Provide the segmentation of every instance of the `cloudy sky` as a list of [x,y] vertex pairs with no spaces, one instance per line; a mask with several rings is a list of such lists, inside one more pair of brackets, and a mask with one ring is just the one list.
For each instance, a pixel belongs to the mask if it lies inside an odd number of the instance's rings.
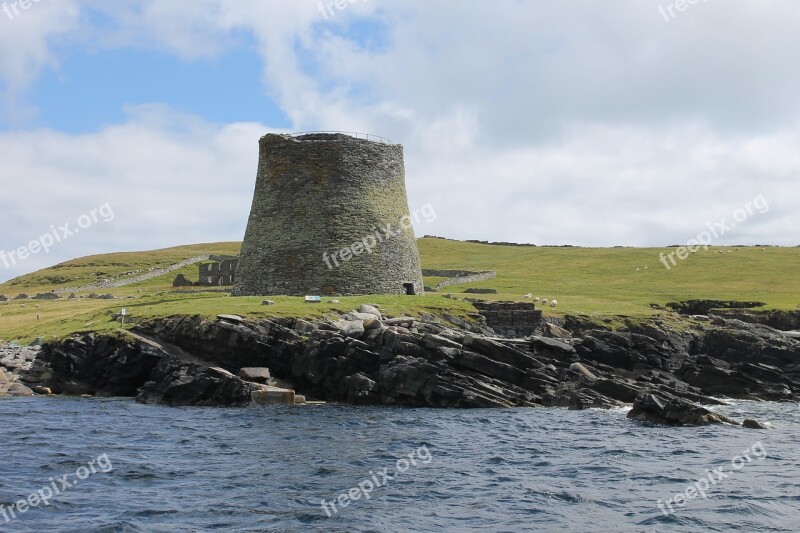
[[[255,181],[258,137],[268,132],[343,130],[379,134],[405,146],[409,199],[412,209],[431,203],[438,218],[417,225],[417,234],[544,244],[660,246],[685,242],[760,197],[769,209],[755,209],[714,243],[800,245],[800,4],[795,0],[702,0],[679,11],[672,0],[524,0],[339,0],[339,4],[307,0],[37,0],[3,3],[0,22],[0,250],[8,253],[65,224],[87,228],[15,264],[0,263],[0,281],[75,257],[104,252],[151,249],[187,243],[242,240]],[[100,206],[113,210],[113,220],[85,223]]]

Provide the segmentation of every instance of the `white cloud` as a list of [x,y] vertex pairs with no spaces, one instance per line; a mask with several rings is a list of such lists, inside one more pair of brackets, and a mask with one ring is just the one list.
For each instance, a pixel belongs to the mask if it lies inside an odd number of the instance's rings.
[[[770,201],[771,212],[752,218],[725,238],[730,242],[798,244],[793,228],[798,227],[800,112],[800,31],[800,7],[779,0],[710,2],[696,5],[668,23],[658,13],[658,1],[625,0],[612,6],[586,0],[563,2],[385,0],[354,2],[325,20],[316,1],[206,0],[190,3],[174,0],[122,1],[111,4],[88,0],[80,4],[104,11],[114,31],[96,27],[83,17],[82,40],[103,47],[128,46],[159,49],[189,60],[214,56],[237,45],[242,34],[253,36],[264,61],[263,84],[298,129],[355,130],[383,135],[405,145],[411,206],[433,202],[439,219],[418,231],[454,237],[591,245],[662,245],[683,242],[761,193]],[[45,131],[3,135],[2,174],[20,176],[19,201],[48,183],[36,210],[19,207],[0,215],[14,227],[14,237],[35,234],[43,212],[59,221],[85,205],[120,197],[113,249],[146,248],[199,240],[240,239],[245,225],[255,171],[258,137],[268,129],[258,124],[212,125],[197,117],[180,116],[161,106],[138,107],[127,122],[90,135],[71,136]],[[47,43],[75,28],[74,1],[60,0],[68,15],[61,20],[42,3],[35,12],[51,18],[23,40],[24,57],[0,59],[0,77],[23,89],[40,69],[57,61]]]
[[3,2],[3,11],[0,15],[0,96],[0,116],[12,123],[20,123],[35,113],[22,95],[32,81],[36,79],[43,69],[57,67],[58,60],[52,48],[62,38],[76,30],[79,25],[79,11],[75,0],[42,0],[38,3],[30,3],[28,9],[14,8],[13,3]]
[[107,202],[112,206],[115,217],[113,222],[95,225],[89,230],[57,244],[50,253],[37,255],[8,269],[0,262],[0,280],[72,258],[90,254],[163,247],[181,244],[239,239],[243,236],[254,185],[258,153],[257,139],[269,129],[259,124],[211,125],[195,117],[182,116],[168,109],[146,106],[132,109],[129,122],[87,135],[67,135],[47,130],[0,134],[0,158],[3,168],[3,197],[10,208],[0,211],[0,227],[13,229],[2,233],[0,249],[10,252],[58,226],[70,222],[73,228],[78,217]]

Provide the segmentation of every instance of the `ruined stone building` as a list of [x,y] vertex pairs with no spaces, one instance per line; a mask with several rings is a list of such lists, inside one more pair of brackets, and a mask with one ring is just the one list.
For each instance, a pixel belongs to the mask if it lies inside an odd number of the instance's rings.
[[234,284],[233,295],[275,295],[420,294],[423,290],[419,256],[409,214],[402,146],[381,140],[366,139],[338,133],[315,133],[295,135],[268,134],[260,139],[260,155],[254,196]]
[[212,263],[199,264],[199,286],[217,286],[234,285],[236,278],[236,274],[238,262],[238,257],[232,256],[211,256]]

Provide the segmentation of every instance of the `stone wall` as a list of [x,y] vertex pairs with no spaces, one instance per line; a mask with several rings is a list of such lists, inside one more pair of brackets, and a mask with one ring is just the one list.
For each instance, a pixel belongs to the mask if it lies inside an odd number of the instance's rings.
[[536,244],[526,243],[519,243],[507,242],[499,241],[501,242],[496,242],[481,240],[476,240],[466,240],[465,242],[477,244],[482,244],[496,246],[522,247],[536,247]]
[[526,337],[534,334],[537,329],[541,325],[543,320],[541,311],[535,309],[535,304],[529,303],[505,302],[475,302],[474,305],[480,314],[485,317],[488,327],[492,328],[498,335],[509,337]]
[[162,276],[168,273],[205,260],[209,260],[209,255],[203,255],[184,260],[166,267],[160,268],[154,267],[150,269],[146,273],[140,274],[134,277],[128,277],[111,279],[79,287],[67,287],[56,289],[53,292],[60,294],[65,293],[83,292],[95,290],[115,288],[137,284],[153,278]]
[[298,136],[269,134],[260,139],[260,157],[255,192],[233,291],[233,295],[290,295],[323,294],[330,295],[423,293],[423,286],[418,251],[409,216],[402,146],[374,142],[339,134],[313,134]]
[[422,271],[423,276],[440,277],[448,278],[438,283],[435,288],[437,289],[448,286],[478,282],[496,278],[497,274],[493,271],[477,272],[472,271],[450,270],[442,270],[426,269]]

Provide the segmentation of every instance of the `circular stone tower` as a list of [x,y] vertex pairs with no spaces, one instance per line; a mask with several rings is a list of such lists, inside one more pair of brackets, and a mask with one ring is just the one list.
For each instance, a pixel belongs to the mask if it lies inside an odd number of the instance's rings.
[[316,133],[297,136],[269,134],[260,139],[260,158],[253,202],[239,261],[233,295],[303,295],[422,294],[423,288],[419,256],[408,207],[402,146],[352,137],[344,134]]

